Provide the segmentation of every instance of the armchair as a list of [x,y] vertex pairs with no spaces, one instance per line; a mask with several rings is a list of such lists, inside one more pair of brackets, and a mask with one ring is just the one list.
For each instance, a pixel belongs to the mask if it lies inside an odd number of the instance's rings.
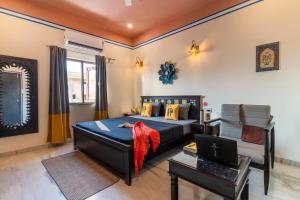
[[[275,150],[275,133],[274,122],[270,122],[272,119],[270,106],[258,105],[251,105],[229,104],[223,104],[221,111],[221,116],[222,117],[205,122],[205,126],[208,126],[210,123],[219,121],[220,123],[219,136],[227,138],[232,139],[237,141],[239,154],[251,157],[252,161],[250,166],[260,169],[264,171],[264,191],[267,196],[268,192],[270,173],[270,167],[274,168]],[[250,125],[259,127],[264,128],[265,132],[265,137],[264,144],[262,145],[250,143],[241,140],[242,134],[243,125]]]

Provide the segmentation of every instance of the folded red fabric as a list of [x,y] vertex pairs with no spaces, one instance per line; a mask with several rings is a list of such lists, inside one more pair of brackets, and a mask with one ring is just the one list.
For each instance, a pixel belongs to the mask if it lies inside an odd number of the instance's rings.
[[136,122],[133,127],[132,132],[133,130],[134,148],[134,159],[135,171],[135,175],[138,176],[138,170],[142,168],[143,166],[144,160],[150,147],[149,139],[151,140],[153,153],[156,150],[160,143],[160,134],[158,131],[147,126],[142,122]]

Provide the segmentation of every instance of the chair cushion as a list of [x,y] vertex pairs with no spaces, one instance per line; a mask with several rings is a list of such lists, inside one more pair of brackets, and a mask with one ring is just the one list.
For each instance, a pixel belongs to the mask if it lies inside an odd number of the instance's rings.
[[223,137],[225,138],[237,141],[238,150],[238,154],[246,156],[251,157],[252,161],[253,162],[259,164],[264,164],[264,145],[260,145],[251,143],[245,142],[240,139],[233,138],[227,137]]
[[240,104],[223,104],[221,110],[221,118],[223,119],[221,123],[220,135],[222,136],[241,139],[243,126],[242,121],[246,125],[254,126],[263,128],[267,126],[270,122],[271,116],[271,107],[267,105],[251,105],[243,104],[242,107],[242,119],[240,119],[241,113]]
[[241,140],[245,142],[253,143],[255,144],[264,145],[265,141],[265,132],[264,128],[248,125],[244,125],[243,127],[242,136]]
[[238,104],[223,104],[221,108],[221,116],[222,120],[221,124],[220,135],[223,136],[232,138],[236,138],[240,139],[242,134],[242,125],[240,122],[240,105]]
[[271,115],[271,107],[267,105],[248,105],[244,104],[243,107],[244,116],[245,124],[248,125],[264,128],[270,123]]

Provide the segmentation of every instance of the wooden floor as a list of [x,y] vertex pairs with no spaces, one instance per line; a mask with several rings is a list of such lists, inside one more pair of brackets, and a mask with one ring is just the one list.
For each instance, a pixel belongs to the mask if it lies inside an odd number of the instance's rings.
[[[48,174],[41,163],[41,160],[52,157],[72,151],[72,145],[69,144],[62,147],[43,149],[35,151],[2,158],[0,158],[0,200],[65,200],[59,189]],[[131,187],[126,186],[123,181],[121,181],[89,198],[88,200],[166,200],[170,199],[170,180],[167,172],[169,163],[165,160],[177,150],[175,150],[158,158],[145,166],[146,169],[142,171],[139,177],[133,179],[133,183]],[[272,172],[269,196],[263,196],[263,175],[261,171],[253,169],[250,176],[250,200],[300,200],[300,168],[296,168],[276,163],[275,168]],[[183,181],[179,180],[179,200],[217,200],[222,198],[205,190]]]

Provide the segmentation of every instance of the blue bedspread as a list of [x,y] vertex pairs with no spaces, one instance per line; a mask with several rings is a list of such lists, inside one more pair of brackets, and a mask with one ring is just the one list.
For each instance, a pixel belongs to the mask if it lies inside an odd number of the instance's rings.
[[181,125],[167,123],[141,119],[137,119],[129,117],[123,117],[119,118],[109,119],[97,121],[83,122],[77,123],[76,126],[90,131],[97,134],[102,135],[126,144],[132,144],[133,140],[132,128],[120,128],[117,126],[126,122],[134,124],[135,122],[140,121],[144,122],[148,126],[160,132],[161,144],[163,144],[182,136],[183,134],[183,126]]

